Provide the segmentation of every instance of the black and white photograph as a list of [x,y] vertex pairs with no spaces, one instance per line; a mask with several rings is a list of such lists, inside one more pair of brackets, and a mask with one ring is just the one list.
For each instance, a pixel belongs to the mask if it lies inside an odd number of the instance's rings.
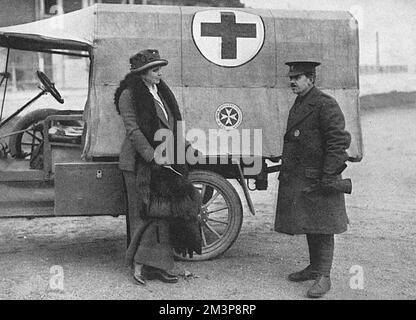
[[261,311],[261,303],[288,300],[416,300],[416,289],[416,3],[410,0],[0,0],[0,300],[106,300],[157,301],[152,312],[160,317],[235,316],[256,317]]

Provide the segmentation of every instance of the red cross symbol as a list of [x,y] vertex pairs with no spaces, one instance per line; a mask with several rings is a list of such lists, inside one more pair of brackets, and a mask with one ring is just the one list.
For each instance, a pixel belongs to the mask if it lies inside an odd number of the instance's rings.
[[222,41],[221,50],[221,59],[237,59],[237,38],[256,38],[256,24],[242,23],[236,23],[236,18],[234,12],[221,12],[221,23],[201,23],[201,37],[221,37]]

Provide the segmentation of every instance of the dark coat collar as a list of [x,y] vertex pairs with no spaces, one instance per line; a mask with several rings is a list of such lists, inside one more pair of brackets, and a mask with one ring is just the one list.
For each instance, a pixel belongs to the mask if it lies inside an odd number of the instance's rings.
[[289,114],[287,129],[286,128],[286,132],[290,131],[291,129],[302,121],[314,111],[318,97],[321,95],[321,91],[315,87],[313,87],[302,100],[299,106],[297,107],[299,111],[292,118]]
[[160,128],[160,122],[167,126],[175,135],[176,129],[176,121],[181,121],[181,116],[177,102],[172,92],[166,84],[166,83],[161,80],[157,86],[159,95],[164,103],[168,113],[173,115],[170,122],[173,124],[173,128],[166,120],[163,113],[158,106],[155,105],[155,101],[153,96],[141,78],[133,74],[128,74],[125,79],[121,83],[119,89],[117,89],[115,101],[117,106],[118,101],[117,97],[117,93],[127,88],[131,90],[133,98],[133,104],[136,114],[136,119],[142,132],[152,145],[154,147],[156,147],[157,143],[153,141],[155,132]]

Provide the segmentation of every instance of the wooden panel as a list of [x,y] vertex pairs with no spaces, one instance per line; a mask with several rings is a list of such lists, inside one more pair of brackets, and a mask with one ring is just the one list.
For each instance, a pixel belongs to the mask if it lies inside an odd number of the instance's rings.
[[112,215],[117,216],[126,212],[126,202],[121,171],[118,168],[118,163],[73,163],[57,164],[55,168],[55,216],[72,215]]
[[29,160],[22,160],[9,158],[7,159],[0,159],[0,182],[8,182],[17,181],[15,182],[24,181],[45,181],[45,174],[43,170],[30,169],[30,165]]
[[80,146],[76,147],[69,147],[53,145],[51,149],[52,173],[53,172],[55,171],[55,164],[60,163],[75,162],[79,162],[81,159],[81,151]]

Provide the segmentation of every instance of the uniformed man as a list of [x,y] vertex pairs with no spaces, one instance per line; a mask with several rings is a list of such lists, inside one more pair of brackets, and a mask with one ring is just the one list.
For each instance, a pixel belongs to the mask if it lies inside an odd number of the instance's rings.
[[320,297],[331,289],[330,272],[332,264],[334,247],[334,235],[346,231],[348,222],[346,212],[343,192],[350,193],[350,179],[341,180],[341,172],[345,169],[348,156],[346,150],[350,144],[350,135],[345,129],[345,121],[343,113],[335,99],[316,88],[314,84],[316,76],[315,69],[321,63],[317,62],[296,61],[286,63],[290,68],[289,73],[291,90],[298,95],[289,113],[282,154],[282,165],[279,176],[279,187],[275,227],[276,231],[288,234],[306,234],[309,251],[310,264],[304,269],[289,275],[288,280],[297,282],[301,281],[314,280],[313,284],[307,293],[308,297]]

